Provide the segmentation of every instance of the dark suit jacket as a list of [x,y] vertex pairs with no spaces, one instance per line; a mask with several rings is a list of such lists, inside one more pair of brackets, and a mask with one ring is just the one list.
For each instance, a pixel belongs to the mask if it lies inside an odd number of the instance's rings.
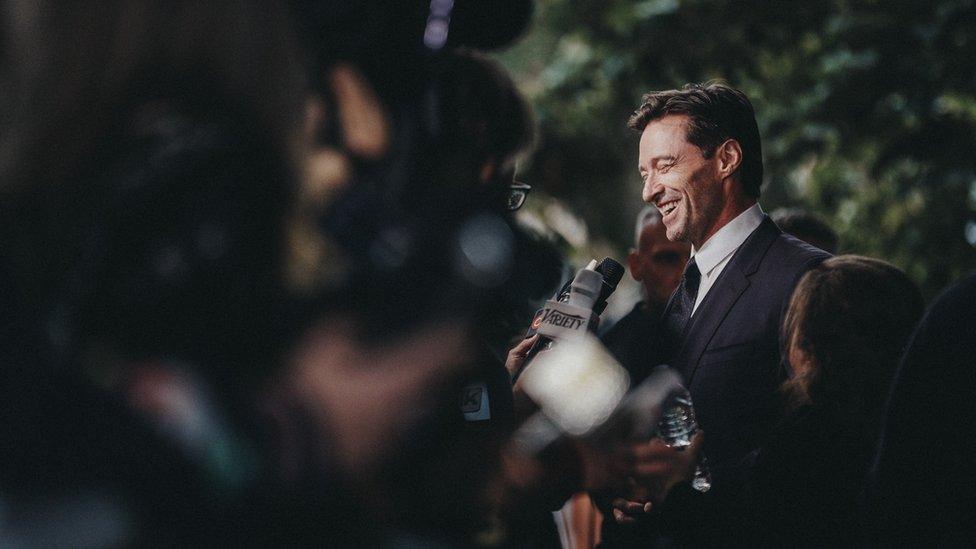
[[662,318],[663,304],[649,309],[645,305],[645,301],[637,302],[631,311],[610,327],[600,336],[600,340],[627,371],[630,376],[631,386],[635,386],[644,380],[656,366],[664,362],[666,358],[662,354],[662,341],[665,336],[662,327]]
[[780,355],[780,331],[784,313],[794,288],[802,274],[828,257],[827,253],[784,233],[767,217],[739,248],[702,301],[691,319],[683,340],[671,363],[684,377],[693,399],[698,421],[705,434],[705,453],[712,465],[713,485],[720,490],[722,467],[737,462],[758,446],[782,417],[777,390],[788,374]]

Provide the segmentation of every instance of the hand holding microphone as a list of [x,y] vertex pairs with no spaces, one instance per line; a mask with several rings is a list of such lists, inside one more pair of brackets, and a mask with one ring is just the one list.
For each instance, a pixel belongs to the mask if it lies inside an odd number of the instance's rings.
[[527,360],[530,351],[540,338],[539,334],[536,334],[524,339],[509,351],[506,359],[505,366],[509,374],[510,380],[514,381],[519,375]]
[[595,260],[578,272],[574,278],[566,283],[554,299],[546,302],[545,306],[536,313],[525,339],[510,352],[506,362],[506,366],[514,382],[526,365],[540,352],[551,349],[554,340],[571,337],[590,331],[595,332],[599,322],[599,316],[607,306],[607,300],[614,290],[622,277],[624,269],[620,263],[608,257],[597,265]]

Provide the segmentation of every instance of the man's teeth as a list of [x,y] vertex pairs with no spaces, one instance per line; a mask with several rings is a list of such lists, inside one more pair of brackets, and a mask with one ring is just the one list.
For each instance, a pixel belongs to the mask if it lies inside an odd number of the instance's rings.
[[665,215],[666,215],[672,212],[676,207],[676,203],[669,203],[664,206],[662,210]]

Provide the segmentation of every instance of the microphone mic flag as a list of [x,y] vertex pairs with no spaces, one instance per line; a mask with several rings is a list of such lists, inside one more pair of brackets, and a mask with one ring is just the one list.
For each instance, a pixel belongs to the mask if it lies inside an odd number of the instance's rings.
[[581,269],[571,283],[566,301],[554,300],[548,301],[542,311],[533,322],[533,326],[538,333],[551,338],[561,338],[586,332],[590,321],[594,304],[601,292],[602,279],[599,273],[586,269]]
[[525,338],[530,337],[537,333],[541,335],[526,355],[523,371],[528,368],[539,353],[551,348],[554,340],[572,338],[591,332],[595,332],[600,320],[599,313],[606,309],[606,300],[615,289],[623,274],[623,266],[611,258],[606,258],[593,270],[587,268],[581,269],[571,282],[567,284],[556,299],[548,301],[542,309],[536,313]]
[[[593,271],[601,275],[599,294],[590,307],[591,311],[589,314],[591,318],[587,324],[591,331],[596,331],[600,315],[606,307],[608,297],[612,294],[622,277],[624,270],[623,266],[612,258],[606,257],[598,265],[594,260],[581,271]],[[536,334],[546,314],[549,304],[553,302],[566,302],[569,298],[571,288],[576,278],[566,282],[554,298],[546,306],[537,311],[525,336],[526,339]],[[534,350],[530,352],[530,356],[536,352],[541,345],[537,344]]]

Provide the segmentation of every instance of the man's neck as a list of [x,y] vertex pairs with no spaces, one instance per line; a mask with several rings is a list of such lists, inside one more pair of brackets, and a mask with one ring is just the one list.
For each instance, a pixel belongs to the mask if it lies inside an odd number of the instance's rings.
[[757,203],[757,199],[750,197],[744,197],[739,200],[727,200],[724,207],[717,218],[705,235],[697,241],[693,240],[692,244],[695,250],[699,250],[714,234],[745,211]]

